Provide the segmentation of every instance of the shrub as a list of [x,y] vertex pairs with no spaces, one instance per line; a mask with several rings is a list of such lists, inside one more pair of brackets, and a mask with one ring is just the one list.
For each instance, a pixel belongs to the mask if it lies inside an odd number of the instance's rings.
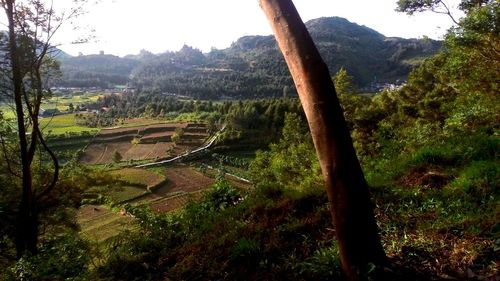
[[472,195],[481,195],[486,196],[492,194],[500,195],[500,167],[497,161],[475,161],[465,168],[456,179],[452,182],[452,186],[459,187],[463,189],[466,192]]
[[240,237],[235,243],[231,250],[231,258],[235,259],[238,258],[250,258],[255,255],[259,253],[260,249],[259,243],[253,239],[241,238]]
[[5,279],[9,280],[79,280],[75,278],[83,278],[88,272],[88,265],[90,261],[89,252],[90,252],[88,243],[80,238],[76,233],[66,233],[53,237],[42,244],[37,254],[33,256],[23,256],[6,274]]
[[229,206],[236,204],[239,200],[241,198],[238,190],[232,186],[222,177],[218,177],[217,181],[212,187],[209,192],[205,194],[206,201],[204,202],[205,206],[209,209],[224,209]]

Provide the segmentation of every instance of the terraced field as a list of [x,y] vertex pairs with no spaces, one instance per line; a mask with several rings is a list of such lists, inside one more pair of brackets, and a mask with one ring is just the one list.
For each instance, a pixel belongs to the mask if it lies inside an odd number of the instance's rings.
[[[79,160],[84,163],[93,164],[109,163],[113,161],[113,155],[119,152],[122,157],[122,161],[135,160],[159,159],[172,157],[201,146],[208,137],[207,131],[204,125],[183,123],[157,124],[123,128],[103,129],[88,146]],[[129,168],[115,170],[110,172],[118,181],[118,187],[109,190],[108,196],[118,204],[123,203],[145,205],[158,212],[170,212],[183,207],[191,200],[198,200],[203,196],[203,192],[215,183],[214,171],[204,174],[187,165],[176,165],[151,169]],[[80,210],[78,221],[84,234],[90,238],[98,241],[102,241],[122,231],[133,227],[133,219],[125,214],[115,213],[102,206],[85,206]],[[182,128],[183,132],[182,141],[176,145],[168,140],[177,128]],[[239,183],[235,186],[240,187],[244,183]],[[236,181],[228,177],[231,182]]]
[[198,191],[196,192],[183,192],[173,193],[173,195],[165,197],[161,197],[157,199],[150,202],[150,206],[152,210],[159,212],[169,212],[181,208],[187,204],[191,200],[196,200],[202,197],[202,191]]
[[[159,212],[169,212],[177,210],[183,207],[191,200],[198,200],[203,196],[203,192],[209,188],[215,181],[214,178],[207,176],[191,167],[186,165],[177,165],[164,168],[156,168],[153,170],[149,170],[134,168],[129,168],[112,171],[112,175],[116,176],[119,180],[125,182],[123,187],[115,189],[110,196],[117,202],[122,202],[126,201],[129,204],[138,204],[148,206],[153,210]],[[80,208],[77,218],[82,233],[88,238],[98,242],[101,242],[116,235],[122,231],[134,228],[134,219],[130,216],[122,212],[114,212],[105,206],[86,205]],[[240,188],[248,188],[248,184],[238,183],[233,179],[228,176],[228,180]],[[146,191],[150,188],[150,192]]]
[[85,205],[80,208],[77,217],[77,221],[81,228],[81,233],[89,239],[100,242],[104,241],[127,229],[132,229],[134,226],[134,219],[124,214],[116,213],[105,207],[93,205]]
[[[103,164],[113,162],[113,156],[118,152],[122,157],[121,161],[159,159],[163,159],[177,155],[201,145],[208,136],[205,124],[173,123],[161,123],[131,127],[106,129],[102,129],[89,146],[85,150],[79,159],[80,162],[88,164]],[[176,144],[171,141],[171,137],[177,128],[181,128],[184,132],[180,142]]]

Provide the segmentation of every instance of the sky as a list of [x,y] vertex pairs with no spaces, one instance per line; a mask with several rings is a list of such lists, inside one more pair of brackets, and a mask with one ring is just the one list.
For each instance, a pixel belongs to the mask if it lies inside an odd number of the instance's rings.
[[[92,3],[87,9],[88,13],[73,23],[87,28],[75,32],[69,23],[57,32],[54,43],[61,44],[60,48],[71,55],[86,54],[95,54],[101,52],[122,56],[129,54],[137,54],[142,49],[157,53],[168,51],[177,51],[185,44],[208,52],[213,48],[222,49],[228,47],[241,36],[250,35],[270,35],[271,30],[257,0],[101,0],[96,4]],[[445,15],[426,13],[409,16],[394,11],[397,0],[293,0],[304,21],[321,17],[337,16],[346,18],[352,22],[369,27],[385,35],[407,38],[419,38],[426,36],[435,39],[441,39],[446,30],[452,25],[452,21]],[[95,38],[84,44],[69,44],[81,35],[91,35]],[[71,1],[65,0],[55,0],[55,9],[64,10]],[[447,0],[448,4],[456,7],[460,0]]]

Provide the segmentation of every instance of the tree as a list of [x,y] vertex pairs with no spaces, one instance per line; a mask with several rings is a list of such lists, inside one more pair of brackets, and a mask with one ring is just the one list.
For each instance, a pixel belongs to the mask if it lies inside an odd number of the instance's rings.
[[184,130],[182,128],[178,127],[177,127],[171,137],[171,139],[175,144],[180,143],[184,134]]
[[353,77],[349,75],[347,71],[343,68],[342,68],[334,75],[333,79],[335,88],[338,95],[344,95],[351,94],[355,93],[355,87]]
[[113,157],[112,158],[115,163],[117,163],[121,161],[123,157],[122,156],[120,152],[116,150],[115,150],[113,154]]
[[349,280],[362,280],[367,279],[366,273],[374,265],[378,267],[386,264],[386,257],[380,241],[368,187],[355,152],[328,68],[322,59],[296,9],[291,1],[281,0],[258,0],[269,21],[292,76],[308,121],[311,133],[320,164],[330,204],[330,209],[336,231],[340,252],[342,267]]
[[[431,12],[448,15],[453,22],[457,25],[460,23],[456,20],[452,13],[451,8],[445,1],[441,0],[398,0],[397,4],[396,11],[406,13],[412,15],[417,12],[431,11]],[[498,1],[494,0],[461,0],[458,8],[463,11],[467,13],[476,8],[479,8],[485,5],[489,5]]]
[[457,20],[454,17],[451,12],[450,8],[444,1],[440,0],[398,0],[397,5],[396,11],[400,12],[404,12],[410,15],[414,14],[416,12],[431,11],[436,13],[448,15],[455,24],[458,24]]
[[[9,143],[17,146],[9,150],[18,152],[19,158],[6,157],[11,173],[20,178],[22,188],[17,213],[15,232],[15,242],[18,258],[27,252],[36,253],[39,233],[39,203],[50,194],[57,182],[59,173],[59,165],[56,156],[47,145],[40,127],[38,118],[42,101],[50,92],[50,78],[54,76],[58,70],[58,65],[54,58],[55,49],[51,44],[52,37],[64,22],[76,16],[81,13],[81,6],[71,9],[69,14],[57,14],[52,7],[39,0],[27,0],[23,1],[7,0],[0,0],[0,4],[6,15],[8,31],[7,48],[3,51],[6,55],[7,63],[2,67],[3,77],[8,77],[2,84],[2,94],[13,101],[17,120],[17,140]],[[35,159],[43,163],[44,159],[38,155],[47,154],[54,167],[50,175],[43,173],[35,177]],[[4,139],[2,144],[4,154],[9,152],[6,145],[8,141]]]

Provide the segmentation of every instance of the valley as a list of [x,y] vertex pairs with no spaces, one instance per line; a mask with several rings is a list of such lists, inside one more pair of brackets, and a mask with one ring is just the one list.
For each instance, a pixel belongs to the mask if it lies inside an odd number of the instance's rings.
[[[280,45],[310,43],[309,48],[285,50],[284,58],[274,36],[245,36],[235,39],[229,47],[203,52],[186,44],[179,49],[155,54],[142,49],[138,54],[119,57],[100,50],[99,54],[71,56],[57,49],[30,28],[42,25],[37,31],[50,33],[51,11],[41,1],[25,1],[35,6],[5,8],[16,1],[2,0],[1,10],[12,17],[9,33],[0,32],[0,263],[0,280],[237,280],[442,281],[447,280],[500,281],[500,125],[500,101],[498,97],[499,58],[498,3],[494,1],[461,1],[457,6],[464,14],[441,40],[388,37],[375,30],[339,17],[326,17],[279,25],[294,12],[270,17],[270,23],[284,29],[302,27],[302,32],[291,32],[289,37],[277,36]],[[444,2],[397,1],[398,11],[410,14]],[[262,5],[281,5],[290,1],[260,1]],[[294,72],[295,84],[285,62],[286,57]]]

